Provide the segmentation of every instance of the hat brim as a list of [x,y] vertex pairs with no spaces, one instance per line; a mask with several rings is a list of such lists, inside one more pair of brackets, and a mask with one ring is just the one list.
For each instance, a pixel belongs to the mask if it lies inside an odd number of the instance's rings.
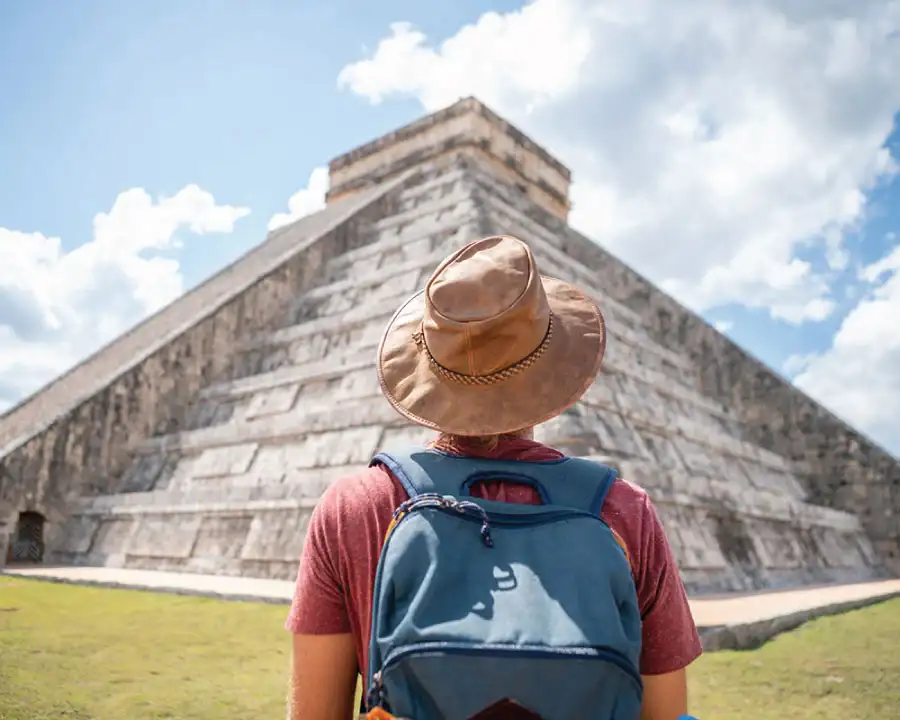
[[386,398],[398,412],[413,422],[445,433],[463,436],[484,436],[514,432],[549,420],[577,402],[593,382],[599,371],[606,345],[606,328],[601,312],[593,300],[572,285],[558,279],[542,276],[542,281],[553,316],[553,334],[546,350],[536,362],[512,377],[489,385],[466,385],[444,377],[433,369],[425,353],[419,350],[412,336],[419,330],[424,314],[424,290],[411,297],[393,316],[378,347],[377,368],[380,385]]

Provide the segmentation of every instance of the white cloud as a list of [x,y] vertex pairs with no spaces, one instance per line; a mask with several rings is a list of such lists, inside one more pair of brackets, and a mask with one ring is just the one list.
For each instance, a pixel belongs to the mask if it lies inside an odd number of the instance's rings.
[[[844,269],[849,260],[842,238],[865,217],[867,190],[897,170],[884,144],[900,101],[900,2],[790,0],[757,2],[702,0],[536,0],[519,11],[503,14],[489,12],[438,45],[407,23],[395,23],[371,56],[342,69],[338,84],[376,103],[397,95],[414,96],[431,111],[472,93],[548,146],[574,169],[572,222],[692,307],[700,311],[734,302],[766,310],[791,324],[825,319],[836,307],[830,296],[830,272]],[[818,270],[796,252],[820,249],[826,269]]]
[[119,194],[109,212],[96,214],[93,223],[93,239],[66,252],[59,238],[0,228],[0,364],[0,411],[24,394],[33,390],[149,314],[175,299],[183,290],[178,261],[171,255],[181,246],[175,234],[182,227],[195,234],[232,232],[235,222],[249,213],[249,209],[217,204],[211,194],[191,184],[174,195],[154,201],[146,191],[137,187]]
[[[473,94],[556,153],[574,171],[572,223],[698,312],[735,303],[766,310],[773,318],[794,324],[825,320],[849,294],[835,282],[853,262],[844,238],[864,226],[870,189],[896,175],[898,168],[885,146],[900,105],[900,0],[680,0],[536,0],[517,12],[487,14],[438,43],[406,23],[395,23],[369,56],[342,69],[337,83],[374,103],[398,96],[415,97],[429,112]],[[797,381],[817,398],[900,450],[900,282],[896,254],[864,270],[863,279],[875,284],[844,321],[827,354],[792,358],[786,370],[800,373]]]
[[290,197],[288,201],[288,213],[277,213],[270,218],[267,230],[271,231],[291,223],[305,216],[322,210],[325,206],[325,198],[329,185],[329,175],[327,167],[316,167],[311,173],[306,187],[300,190]]
[[802,370],[795,379],[795,383],[844,417],[850,418],[900,456],[900,321],[900,244],[888,255],[864,269],[862,274],[872,285],[866,295],[844,319],[828,350],[820,355],[805,358]]
[[727,320],[719,320],[714,323],[714,328],[721,333],[726,333],[733,328],[734,324],[733,321]]

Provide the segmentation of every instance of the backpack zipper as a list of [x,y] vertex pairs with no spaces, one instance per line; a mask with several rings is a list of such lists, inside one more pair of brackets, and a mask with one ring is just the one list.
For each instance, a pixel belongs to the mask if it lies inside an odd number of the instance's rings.
[[460,500],[452,496],[435,493],[426,493],[404,502],[394,511],[393,519],[389,527],[388,537],[401,521],[415,510],[432,509],[473,521],[480,521],[482,525],[481,532],[485,545],[489,547],[493,546],[490,529],[492,525],[522,527],[577,518],[589,518],[607,524],[599,516],[589,512],[566,508],[522,514],[497,511],[489,512],[475,502],[468,500]]
[[367,693],[368,709],[385,705],[388,701],[384,686],[383,675],[391,667],[410,655],[431,652],[462,655],[485,655],[499,658],[511,655],[522,657],[559,659],[563,657],[589,659],[607,662],[614,665],[624,672],[636,685],[639,691],[643,692],[643,684],[639,673],[628,659],[619,652],[609,648],[593,647],[550,648],[534,646],[515,646],[496,644],[473,645],[443,641],[411,644],[394,650],[385,659],[380,670],[373,675],[372,684]]
[[486,547],[493,547],[493,542],[490,531],[490,521],[487,511],[473,501],[461,500],[449,495],[445,496],[437,493],[425,493],[402,503],[394,512],[390,530],[395,529],[404,518],[414,511],[427,508],[431,508],[459,515],[471,520],[480,520],[482,524],[481,531],[482,539]]
[[626,673],[640,686],[643,686],[639,673],[634,668],[631,662],[621,653],[610,648],[593,646],[579,647],[550,648],[539,646],[520,646],[501,644],[482,644],[476,645],[446,641],[417,643],[393,650],[387,657],[383,665],[382,673],[408,655],[431,651],[436,651],[447,654],[475,654],[501,657],[512,654],[520,657],[541,658],[555,658],[561,656],[607,661],[614,664]]

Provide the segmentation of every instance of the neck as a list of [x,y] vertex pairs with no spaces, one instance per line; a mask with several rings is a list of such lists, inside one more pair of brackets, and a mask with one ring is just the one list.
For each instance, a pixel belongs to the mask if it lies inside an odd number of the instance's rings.
[[497,447],[500,441],[506,439],[513,439],[534,440],[534,428],[525,428],[518,431],[496,435],[480,436],[464,436],[441,433],[431,443],[432,447],[449,452],[461,454],[467,454],[467,450],[491,450]]

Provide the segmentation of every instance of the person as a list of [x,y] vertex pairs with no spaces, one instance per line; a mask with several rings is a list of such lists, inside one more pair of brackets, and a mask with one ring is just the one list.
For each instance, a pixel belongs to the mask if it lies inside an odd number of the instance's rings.
[[[377,356],[377,372],[385,399],[406,419],[437,432],[430,449],[448,457],[510,461],[551,468],[564,454],[534,440],[534,427],[558,415],[576,403],[598,375],[607,340],[603,317],[595,302],[569,283],[540,275],[528,244],[512,236],[496,236],[474,241],[443,260],[423,289],[400,307],[385,329]],[[341,478],[327,489],[311,515],[286,628],[293,636],[288,716],[297,720],[346,720],[359,710],[353,704],[358,672],[367,678],[376,570],[396,509],[411,497],[401,478],[377,460],[367,469]],[[686,669],[701,653],[701,645],[673,553],[658,515],[645,490],[618,477],[610,484],[599,513],[626,553],[639,613],[639,665],[643,691],[640,709],[641,720],[674,720],[688,713]],[[489,480],[472,488],[472,495],[483,500],[524,505],[537,505],[543,501],[536,487],[513,480]]]

